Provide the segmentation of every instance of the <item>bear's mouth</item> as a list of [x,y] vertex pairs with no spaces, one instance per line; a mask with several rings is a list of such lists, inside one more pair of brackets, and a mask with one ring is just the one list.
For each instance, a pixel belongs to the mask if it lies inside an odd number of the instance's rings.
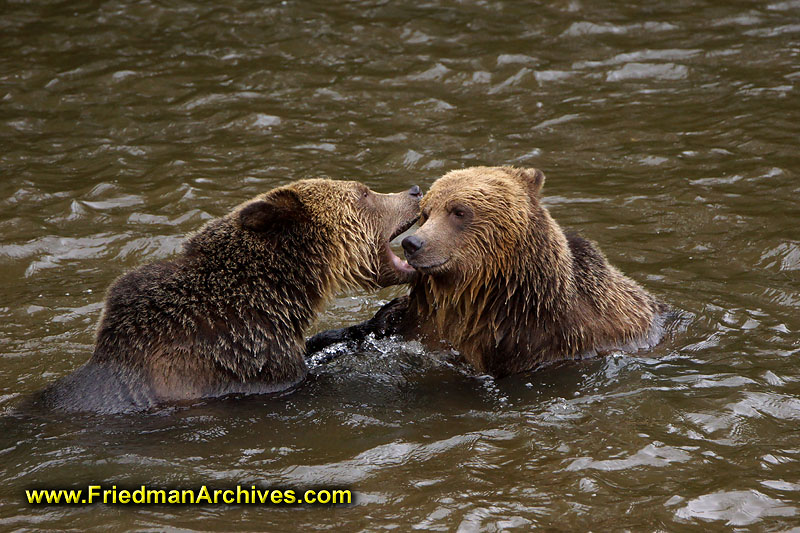
[[411,228],[417,221],[419,218],[418,216],[399,225],[395,230],[390,236],[388,240],[389,243],[401,234]]
[[391,248],[390,243],[397,237],[412,227],[417,221],[419,217],[414,217],[414,218],[404,222],[395,229],[384,244],[384,252],[388,260],[388,264],[397,272],[405,276],[415,273],[415,269],[406,261],[397,256]]
[[450,257],[444,260],[434,264],[428,265],[423,265],[417,264],[411,265],[410,263],[411,268],[421,272],[432,274],[437,273],[442,270],[442,268],[450,262]]
[[407,261],[402,259],[393,252],[388,242],[387,242],[385,246],[385,252],[387,255],[390,264],[396,272],[406,275],[414,274],[415,270]]

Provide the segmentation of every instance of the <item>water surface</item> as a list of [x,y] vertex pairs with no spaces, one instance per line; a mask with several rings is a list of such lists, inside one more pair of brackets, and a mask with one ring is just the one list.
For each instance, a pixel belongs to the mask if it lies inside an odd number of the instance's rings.
[[[309,383],[288,398],[211,401],[134,416],[5,417],[0,438],[0,524],[3,529],[287,530],[315,528],[461,530],[705,530],[735,527],[785,531],[800,524],[800,265],[798,143],[800,136],[800,2],[548,2],[429,2],[410,7],[394,2],[231,2],[203,5],[182,1],[74,1],[1,2],[0,21],[0,409],[7,414],[28,396],[88,359],[105,290],[115,277],[136,265],[174,255],[185,235],[249,197],[295,179],[320,176],[361,180],[382,193],[430,184],[447,170],[480,164],[535,166],[546,173],[545,202],[559,223],[597,241],[610,260],[660,298],[686,311],[686,320],[649,354],[623,354],[494,381],[411,344],[378,342],[314,369]],[[24,488],[89,484],[180,487],[250,485],[292,487],[347,486],[357,493],[357,504],[348,508],[213,507],[32,507],[23,503]],[[404,288],[340,296],[319,319],[316,330],[362,321]]]

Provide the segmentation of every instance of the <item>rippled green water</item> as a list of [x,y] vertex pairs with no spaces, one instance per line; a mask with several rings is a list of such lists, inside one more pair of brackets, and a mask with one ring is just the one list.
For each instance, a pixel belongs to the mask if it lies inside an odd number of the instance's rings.
[[[783,531],[800,524],[800,262],[798,144],[800,137],[800,2],[554,2],[550,3],[450,2],[420,4],[344,2],[216,3],[79,1],[0,3],[0,407],[0,524],[3,529],[293,530],[310,528],[471,530],[707,530],[734,526]],[[540,167],[547,174],[546,201],[557,221],[598,242],[611,261],[663,299],[686,311],[687,321],[650,354],[625,354],[492,382],[413,346],[383,342],[314,369],[310,381],[290,398],[217,401],[126,417],[62,416],[34,419],[7,415],[27,396],[88,359],[105,287],[126,269],[174,254],[185,234],[255,194],[295,179],[322,175],[360,180],[383,192],[430,184],[447,170],[477,164],[510,164]],[[92,483],[133,487],[256,484],[286,487],[348,486],[357,492],[357,505],[348,508],[180,507],[32,507],[23,503],[24,488]],[[362,321],[402,287],[341,297],[321,316],[318,329]]]

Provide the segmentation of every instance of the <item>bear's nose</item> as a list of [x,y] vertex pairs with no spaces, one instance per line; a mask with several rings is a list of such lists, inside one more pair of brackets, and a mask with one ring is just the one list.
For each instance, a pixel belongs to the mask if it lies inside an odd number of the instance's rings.
[[407,257],[414,254],[423,247],[424,243],[421,239],[414,235],[412,235],[407,237],[402,240],[402,246],[405,251]]
[[422,197],[422,192],[419,186],[415,185],[410,188],[409,193],[410,196],[420,198]]

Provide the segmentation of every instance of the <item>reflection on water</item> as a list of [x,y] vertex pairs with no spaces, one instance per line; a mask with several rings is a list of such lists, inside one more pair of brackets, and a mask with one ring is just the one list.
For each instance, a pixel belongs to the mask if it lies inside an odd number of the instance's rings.
[[[83,1],[6,3],[0,22],[0,400],[5,413],[0,440],[0,524],[7,529],[115,528],[208,530],[301,528],[506,530],[515,528],[668,530],[732,526],[784,530],[797,525],[800,512],[800,370],[800,254],[797,164],[800,1],[630,4],[566,1],[538,5],[486,2],[401,4],[236,1],[223,4]],[[23,417],[9,414],[25,397],[88,359],[105,288],[125,269],[174,254],[185,234],[255,194],[297,178],[323,175],[361,180],[380,192],[429,185],[448,169],[477,164],[536,165],[548,174],[545,202],[559,222],[597,241],[614,264],[687,314],[663,344],[649,354],[621,354],[496,381],[475,375],[446,354],[425,353],[418,345],[379,341],[313,369],[311,380],[288,398],[247,398],[166,408],[146,416]],[[359,504],[348,509],[232,507],[32,507],[22,503],[24,488],[92,483],[126,486],[266,485],[283,487],[350,486]],[[392,288],[377,293],[340,296],[321,318],[318,329],[359,321],[404,289]]]

